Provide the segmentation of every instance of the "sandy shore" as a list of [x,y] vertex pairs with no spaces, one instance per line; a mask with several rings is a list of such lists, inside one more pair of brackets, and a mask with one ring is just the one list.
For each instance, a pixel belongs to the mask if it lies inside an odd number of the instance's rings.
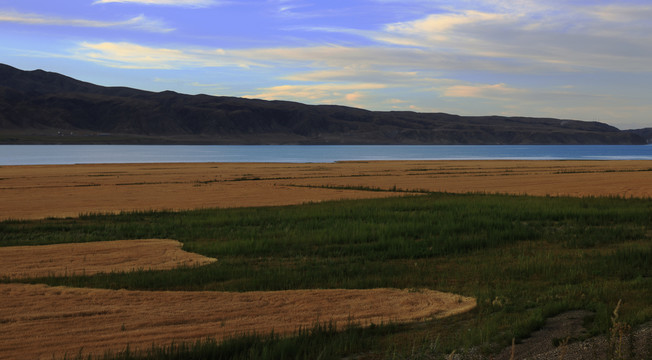
[[200,208],[283,205],[341,199],[371,198],[404,195],[399,192],[379,192],[343,189],[341,187],[370,187],[388,190],[394,189],[439,191],[581,196],[606,195],[629,197],[652,197],[652,161],[498,161],[383,161],[310,164],[228,163],[137,164],[67,165],[45,166],[0,166],[0,219],[30,219],[75,216],[83,213],[162,209],[176,210]]

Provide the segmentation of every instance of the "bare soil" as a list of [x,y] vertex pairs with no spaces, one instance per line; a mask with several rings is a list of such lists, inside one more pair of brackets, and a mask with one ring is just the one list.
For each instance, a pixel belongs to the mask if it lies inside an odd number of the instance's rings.
[[186,266],[201,266],[218,260],[181,250],[182,244],[176,240],[160,239],[144,239],[142,240],[124,240],[100,242],[30,246],[0,247],[0,278],[20,279],[53,276],[90,275],[102,272],[127,272],[141,269],[148,270],[163,270]]
[[228,293],[222,292],[159,292],[88,289],[76,289],[23,284],[0,284],[0,359],[50,359],[54,356],[75,355],[79,352],[101,354],[107,350],[121,351],[129,344],[131,349],[150,347],[153,343],[160,344],[183,341],[193,341],[208,337],[220,338],[254,331],[265,333],[272,331],[281,334],[312,326],[318,322],[334,322],[341,327],[353,322],[365,325],[391,321],[404,322],[443,317],[471,310],[477,305],[474,299],[430,290],[413,291],[389,289],[355,290],[304,290],[269,292]]
[[[0,166],[0,219],[31,219],[76,216],[85,213],[100,213],[156,209],[177,210],[203,208],[283,205],[341,199],[373,198],[405,195],[391,189],[442,191],[458,193],[477,192],[562,196],[587,196],[608,195],[628,197],[652,197],[652,161],[495,161],[393,161],[347,162],[316,164],[222,163],[65,165],[47,166]],[[341,189],[355,186],[378,188],[388,191],[381,192]]]
[[652,321],[634,329],[629,328],[624,332],[614,332],[613,336],[604,335],[587,338],[588,334],[587,330],[584,326],[584,319],[594,314],[585,310],[575,310],[562,313],[546,320],[545,325],[520,343],[504,349],[495,356],[483,356],[477,348],[459,354],[455,354],[451,358],[458,360],[507,360],[511,359],[528,360],[545,360],[550,359],[571,360],[648,359],[652,358]]

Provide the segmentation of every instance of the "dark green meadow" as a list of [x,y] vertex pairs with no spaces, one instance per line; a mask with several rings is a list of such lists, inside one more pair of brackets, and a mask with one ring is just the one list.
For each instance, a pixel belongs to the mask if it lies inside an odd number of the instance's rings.
[[[77,218],[30,221],[7,221],[0,223],[0,246],[27,245],[146,238],[168,238],[183,241],[185,250],[216,258],[220,261],[206,266],[164,271],[144,271],[55,278],[27,279],[22,282],[115,289],[248,291],[323,288],[429,288],[478,298],[478,309],[466,314],[415,324],[387,324],[364,328],[354,326],[339,332],[324,324],[289,337],[251,334],[219,343],[210,340],[149,350],[145,358],[340,358],[359,355],[363,358],[436,358],[474,346],[488,354],[510,344],[513,337],[520,340],[543,325],[546,318],[571,309],[588,309],[596,314],[586,322],[591,334],[607,333],[612,324],[611,313],[622,298],[618,320],[634,326],[652,319],[652,199],[537,197],[500,195],[435,193],[426,195],[382,199],[327,202],[294,206],[170,212],[142,212],[113,215],[90,214]],[[136,359],[140,356],[127,351],[105,358]]]

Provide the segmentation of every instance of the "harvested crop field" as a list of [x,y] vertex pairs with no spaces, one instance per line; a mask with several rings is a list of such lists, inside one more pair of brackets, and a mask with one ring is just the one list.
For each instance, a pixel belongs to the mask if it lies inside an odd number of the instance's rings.
[[[493,281],[505,274],[528,280],[516,285],[539,281],[540,274],[533,270],[554,268],[552,281],[575,283],[586,267],[590,279],[612,260],[609,253],[589,265],[582,263],[565,277],[556,270],[572,267],[549,263],[548,259],[565,260],[562,255],[572,251],[572,266],[592,258],[575,254],[590,251],[577,248],[587,236],[573,229],[588,229],[581,221],[612,208],[597,201],[585,211],[573,204],[561,204],[570,215],[548,214],[548,206],[532,205],[532,213],[517,221],[495,209],[521,209],[501,200],[499,208],[492,199],[442,199],[450,195],[433,194],[422,197],[376,201],[396,203],[396,210],[377,212],[393,220],[398,213],[408,222],[393,225],[398,232],[386,244],[376,239],[356,238],[385,246],[377,252],[361,252],[348,239],[378,228],[379,223],[357,218],[351,225],[340,219],[352,218],[351,212],[338,213],[340,218],[324,231],[343,228],[330,249],[319,242],[320,227],[340,203],[311,205],[312,218],[300,227],[287,219],[302,219],[293,208],[267,209],[284,215],[276,218],[260,211],[251,224],[236,217],[223,233],[193,231],[213,228],[215,213],[252,214],[262,209],[239,209],[193,214],[127,214],[122,216],[6,222],[7,233],[19,236],[12,244],[88,241],[88,237],[106,231],[96,239],[167,238],[183,239],[188,248],[219,259],[185,253],[174,240],[132,240],[1,248],[0,279],[5,278],[0,287],[0,358],[47,358],[80,352],[100,354],[107,350],[121,351],[128,343],[132,349],[212,337],[217,339],[252,331],[286,333],[321,322],[336,321],[341,326],[351,320],[363,324],[385,321],[411,322],[446,316],[474,309],[476,299],[429,290],[396,290],[389,287],[435,288],[467,295],[479,294],[480,311],[499,312],[504,300],[526,298],[525,292],[511,292],[514,282]],[[43,219],[49,217],[72,217],[86,213],[112,213],[137,210],[170,210],[285,205],[343,199],[391,197],[430,192],[466,193],[470,192],[564,196],[610,196],[648,198],[652,197],[652,161],[389,161],[322,164],[128,164],[0,167],[0,219]],[[452,272],[469,266],[469,262],[454,258],[413,256],[438,249],[425,247],[434,231],[414,219],[415,209],[431,209],[430,204],[397,204],[404,201],[439,199],[449,215],[459,210],[479,218],[478,224],[449,219],[456,237],[482,235],[486,224],[495,224],[536,243],[553,223],[556,236],[565,244],[550,257],[548,243],[539,256],[499,233],[485,233],[493,239],[485,245],[508,248],[491,254],[508,257],[494,265],[478,266],[460,280]],[[291,286],[235,288],[235,291],[322,288],[332,290],[309,290],[238,292],[105,290],[11,283],[6,278],[22,281],[26,278],[144,269],[167,269],[194,264],[208,266],[189,270],[215,275],[211,283],[186,288],[194,290],[233,290],[225,286],[251,281],[267,283],[277,279],[294,279]],[[620,262],[632,265],[636,281],[646,282],[646,257],[647,222],[618,219],[619,232],[595,220],[590,221],[591,246],[606,245],[627,247],[613,256]],[[553,287],[527,301],[548,301],[561,292]],[[494,283],[502,291],[487,293],[476,284]],[[270,243],[249,254],[263,232]],[[323,280],[324,286],[300,283],[304,278]],[[607,302],[589,286],[582,290],[602,302]],[[146,280],[155,278],[139,272],[123,275]],[[413,237],[403,237],[408,223],[416,229]],[[339,288],[381,287],[368,290],[338,290]],[[187,289],[172,282],[165,290]],[[353,285],[338,282],[341,277],[341,270]],[[376,214],[376,208],[365,204],[365,213]],[[608,203],[616,207],[625,200],[609,199]],[[102,222],[106,219],[122,218],[125,223]],[[119,288],[125,286],[119,282],[99,287]],[[471,257],[484,259],[481,264],[493,264],[478,253]],[[284,239],[293,234],[294,238],[287,248]],[[501,269],[512,261],[518,263],[511,269]],[[358,280],[357,273],[370,278]],[[237,229],[233,238],[225,236]],[[540,225],[539,233],[530,229]]]
[[262,332],[289,333],[304,327],[311,327],[317,322],[334,322],[340,326],[353,322],[363,324],[397,321],[401,322],[422,320],[447,316],[471,310],[476,305],[474,299],[430,290],[411,291],[388,289],[356,290],[302,290],[267,292],[228,293],[220,292],[159,292],[65,288],[20,284],[0,284],[0,295],[3,300],[0,304],[0,359],[31,358],[51,359],[53,355],[77,355],[82,347],[84,353],[102,353],[107,350],[121,351],[129,344],[130,348],[146,348],[154,344],[168,344],[174,341],[192,341],[208,337],[220,338],[252,331]]
[[[0,359],[33,358],[49,359],[53,356],[77,355],[82,348],[85,354],[101,354],[107,351],[122,351],[128,344],[131,349],[146,348],[153,344],[162,345],[183,341],[194,341],[208,337],[216,339],[252,332],[285,334],[323,322],[332,322],[343,326],[350,322],[365,325],[392,321],[407,322],[444,317],[468,311],[476,306],[476,299],[429,290],[414,291],[389,289],[353,290],[304,290],[242,293],[228,292],[138,291],[87,289],[8,283],[0,285],[0,339]],[[217,260],[181,250],[181,242],[165,239],[146,239],[31,246],[0,247],[0,278],[15,280],[47,276],[89,275],[104,272],[127,272],[139,269],[162,269],[209,264]]]
[[197,266],[212,263],[215,259],[181,250],[182,245],[179,241],[164,239],[145,239],[143,240],[125,240],[87,243],[57,244],[52,245],[0,247],[0,256],[3,260],[0,264],[0,278],[4,277],[12,279],[31,278],[51,276],[91,275],[103,272],[127,272],[137,270],[165,270],[185,266]]
[[474,192],[542,195],[652,197],[652,161],[513,161],[497,160],[493,161],[392,161],[346,162],[314,164],[235,163],[127,164],[37,166],[0,166],[0,219],[31,219],[74,216],[85,213],[100,213],[156,209],[177,210],[203,208],[286,205],[330,200],[372,198],[404,195],[406,191],[441,191],[459,193]]

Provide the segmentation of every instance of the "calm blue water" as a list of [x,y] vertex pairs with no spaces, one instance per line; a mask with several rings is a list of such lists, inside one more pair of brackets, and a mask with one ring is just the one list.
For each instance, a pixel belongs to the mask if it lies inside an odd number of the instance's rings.
[[0,145],[0,165],[74,164],[89,163],[156,163],[179,162],[285,162],[296,163],[329,162],[352,160],[444,160],[501,159],[547,160],[558,159],[611,160],[652,160],[652,145],[485,145],[481,146],[465,145],[448,146],[442,145],[418,146],[404,145],[342,146],[327,145],[323,146],[293,145],[243,146],[179,145]]

